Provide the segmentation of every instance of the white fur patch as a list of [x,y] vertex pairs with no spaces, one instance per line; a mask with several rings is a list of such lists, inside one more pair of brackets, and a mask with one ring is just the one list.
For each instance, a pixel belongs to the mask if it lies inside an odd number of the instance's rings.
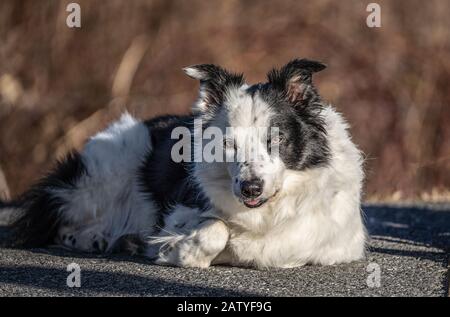
[[170,216],[166,218],[166,224],[158,237],[150,237],[149,242],[151,246],[147,250],[146,256],[153,258],[157,258],[156,263],[163,265],[173,265],[185,267],[209,267],[212,262],[225,248],[229,235],[228,227],[222,221],[211,218],[203,218],[207,214],[202,214],[199,210],[186,207],[181,205],[176,205]]
[[[112,247],[117,239],[126,234],[139,234],[151,231],[155,222],[156,209],[151,202],[145,199],[139,189],[137,170],[142,163],[144,156],[150,149],[148,129],[142,124],[126,113],[116,122],[90,139],[81,154],[87,173],[80,178],[76,185],[76,190],[65,191],[55,190],[54,194],[68,202],[62,211],[63,220],[71,225],[72,229],[64,228],[64,234],[69,235],[71,229],[77,240],[77,248],[90,251],[95,240],[87,239],[86,235],[106,240],[108,249]],[[82,227],[81,231],[78,227]]]
[[194,79],[200,80],[204,78],[205,74],[197,69],[198,68],[192,67],[186,67],[182,69],[188,76]]

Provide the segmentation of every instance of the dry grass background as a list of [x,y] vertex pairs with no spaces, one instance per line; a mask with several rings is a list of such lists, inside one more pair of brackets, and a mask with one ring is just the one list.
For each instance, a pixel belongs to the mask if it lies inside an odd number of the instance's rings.
[[[122,111],[126,109],[141,118],[167,113],[186,112],[196,96],[197,83],[187,78],[180,69],[184,66],[197,63],[213,62],[245,73],[250,82],[262,81],[270,67],[280,65],[295,57],[308,57],[326,62],[330,68],[316,76],[316,82],[322,95],[344,113],[351,124],[354,138],[366,155],[367,182],[365,191],[367,199],[449,199],[450,179],[450,18],[450,2],[445,0],[423,1],[418,0],[378,1],[382,9],[382,28],[370,29],[365,25],[367,1],[254,1],[138,0],[78,1],[82,10],[82,29],[70,29],[65,26],[67,1],[49,0],[35,1],[1,0],[0,5],[0,183],[3,171],[12,195],[17,195],[44,173],[58,157],[73,147],[79,148],[89,135],[103,128]],[[3,196],[9,196],[4,188]]]

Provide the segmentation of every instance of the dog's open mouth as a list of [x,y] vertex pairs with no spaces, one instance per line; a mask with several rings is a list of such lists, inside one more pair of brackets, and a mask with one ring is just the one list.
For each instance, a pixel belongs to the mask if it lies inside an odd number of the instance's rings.
[[255,208],[259,207],[264,204],[267,200],[268,199],[261,198],[257,198],[255,199],[244,199],[243,202],[246,207],[251,208]]
[[270,200],[274,200],[272,199],[278,194],[279,190],[277,190],[271,197],[265,198],[260,197],[252,199],[253,198],[241,198],[241,200],[246,207],[251,208],[256,208],[261,206]]

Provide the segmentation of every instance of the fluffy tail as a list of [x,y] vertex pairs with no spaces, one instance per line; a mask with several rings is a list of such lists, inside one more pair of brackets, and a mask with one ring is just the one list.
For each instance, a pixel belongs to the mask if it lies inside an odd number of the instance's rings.
[[49,212],[45,207],[49,205],[45,195],[30,190],[24,197],[17,201],[8,202],[0,201],[0,227],[2,225],[1,244],[8,247],[38,247],[51,243],[56,234],[58,217],[53,212]]
[[12,244],[13,240],[10,226],[16,216],[17,217],[19,210],[17,202],[7,202],[0,200],[0,244],[3,245],[8,246]]
[[0,200],[0,225],[8,225],[10,222],[13,216],[16,215],[19,209],[19,205],[18,202],[12,201],[8,201],[8,202]]
[[51,173],[19,198],[16,202],[8,203],[2,202],[0,205],[0,210],[8,210],[12,213],[10,219],[9,228],[12,236],[11,240],[8,244],[15,247],[23,247],[28,248],[45,246],[53,243],[62,221],[61,212],[65,202],[53,192],[56,190],[70,190],[75,188],[75,181],[86,172],[79,153],[73,153],[58,163]]

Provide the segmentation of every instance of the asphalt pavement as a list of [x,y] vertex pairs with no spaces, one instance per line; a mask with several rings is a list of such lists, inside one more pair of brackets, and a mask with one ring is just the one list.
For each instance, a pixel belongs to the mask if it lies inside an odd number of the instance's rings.
[[[25,250],[0,248],[0,296],[445,296],[449,296],[448,265],[450,245],[450,205],[397,206],[369,205],[364,207],[365,217],[371,238],[366,259],[358,262],[324,267],[318,266],[308,266],[292,269],[258,270],[219,266],[206,269],[190,269],[154,266],[144,258],[117,255],[102,257],[75,253],[55,248]],[[75,281],[67,267],[74,262],[80,267],[80,287],[69,287],[66,280]],[[0,226],[0,237],[7,235],[7,229]]]

